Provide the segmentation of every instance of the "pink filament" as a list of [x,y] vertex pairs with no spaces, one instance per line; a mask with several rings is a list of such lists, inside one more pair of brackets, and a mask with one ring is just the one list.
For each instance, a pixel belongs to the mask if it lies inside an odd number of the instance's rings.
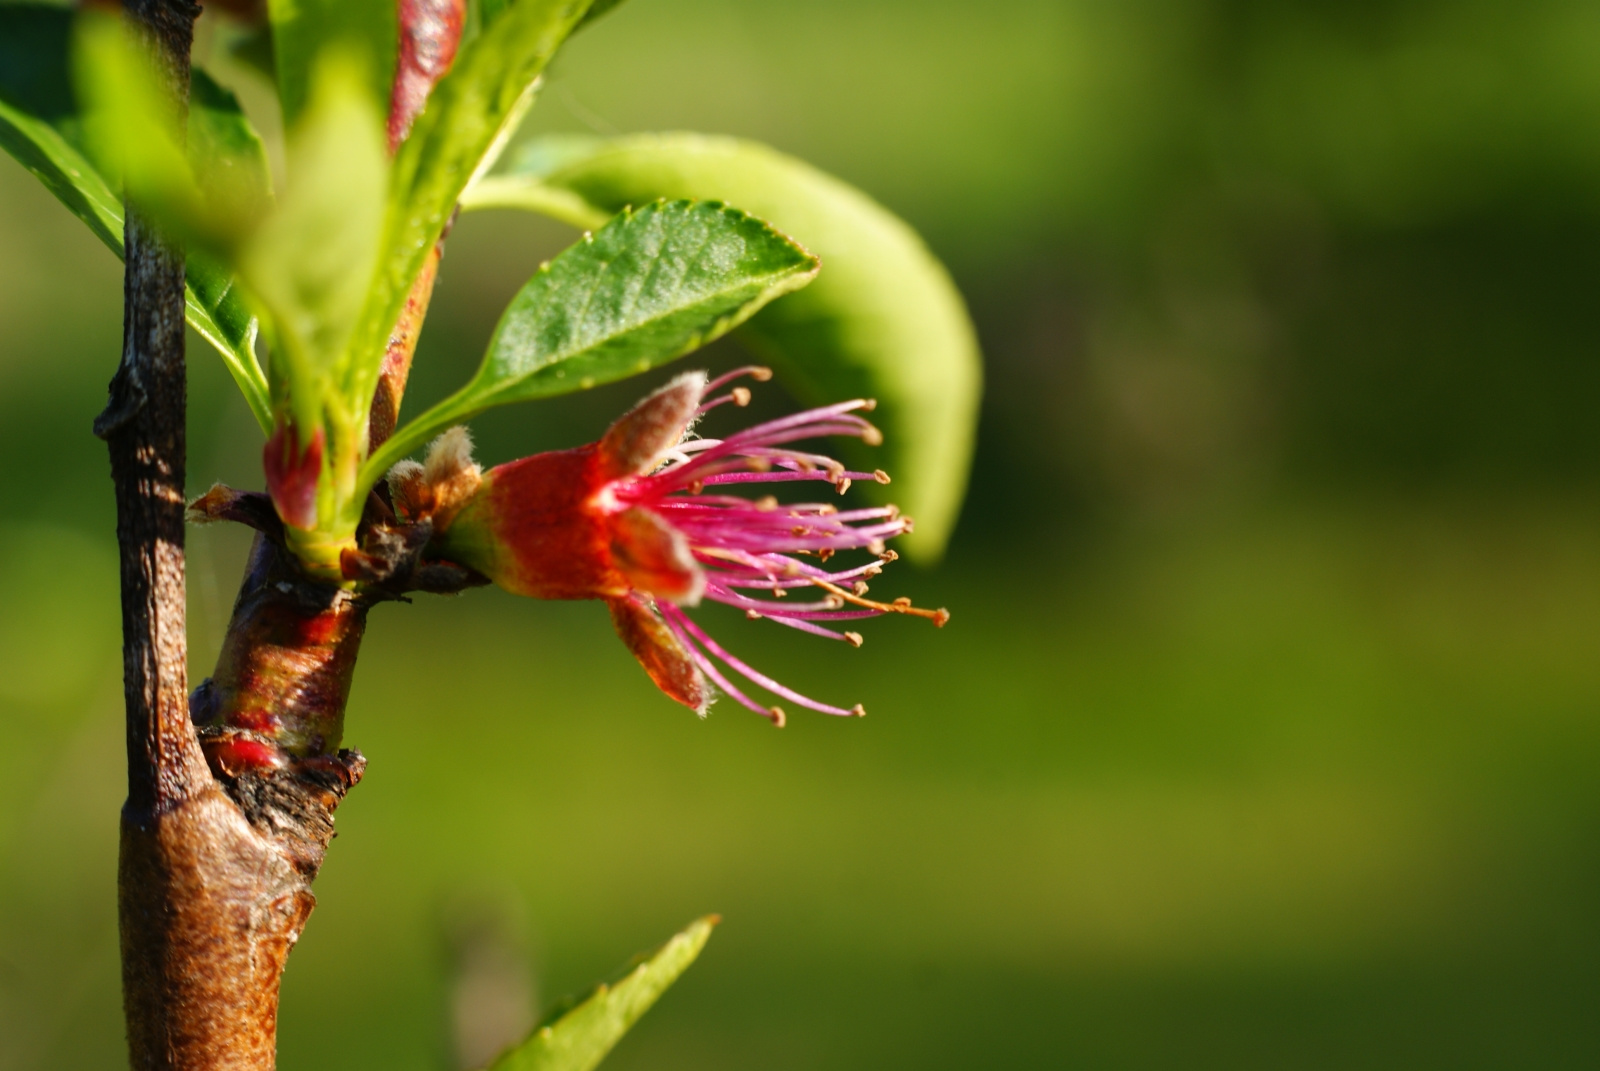
[[[822,582],[846,589],[859,578],[874,575],[882,569],[878,560],[833,572],[792,556],[868,548],[881,553],[883,541],[908,531],[911,523],[891,507],[840,511],[820,503],[777,505],[729,495],[702,495],[702,487],[826,480],[843,490],[845,481],[880,479],[880,474],[850,471],[830,456],[795,449],[788,444],[830,435],[847,435],[873,440],[877,429],[853,412],[871,405],[856,399],[755,425],[723,439],[689,439],[680,444],[665,465],[650,474],[617,481],[612,488],[619,508],[642,507],[654,511],[687,537],[695,559],[706,573],[706,597],[789,627],[839,641],[848,637],[818,624],[880,616],[884,610],[865,608],[844,609],[844,599],[832,594],[820,601],[785,601],[776,595]],[[838,716],[851,716],[854,711],[813,700],[760,673],[722,648],[678,607],[661,601],[657,607],[669,629],[708,677],[740,704],[767,717],[774,716],[726,678],[714,658],[757,686],[809,709]],[[708,383],[703,399],[735,378],[759,370],[742,369]],[[758,600],[735,589],[773,591],[775,598]],[[732,399],[729,395],[703,403],[697,416]]]

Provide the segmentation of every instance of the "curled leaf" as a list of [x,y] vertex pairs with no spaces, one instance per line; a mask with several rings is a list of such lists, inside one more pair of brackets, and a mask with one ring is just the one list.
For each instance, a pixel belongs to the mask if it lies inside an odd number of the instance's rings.
[[857,396],[877,398],[886,444],[876,455],[855,454],[862,467],[888,469],[895,479],[891,497],[918,521],[904,545],[911,554],[933,559],[941,552],[958,513],[970,465],[981,389],[981,359],[971,319],[947,272],[908,225],[860,191],[794,158],[754,142],[690,134],[659,134],[614,138],[552,138],[533,141],[463,197],[463,208],[518,207],[584,226],[623,208],[659,197],[717,198],[739,206],[793,236],[820,257],[824,268],[814,285],[763,310],[740,334],[764,359],[778,366],[805,401],[816,405]]

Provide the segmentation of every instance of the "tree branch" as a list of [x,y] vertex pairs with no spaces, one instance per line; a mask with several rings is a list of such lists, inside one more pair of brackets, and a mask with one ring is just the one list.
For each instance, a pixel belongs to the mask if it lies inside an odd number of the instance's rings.
[[[261,528],[215,675],[187,694],[184,567],[186,387],[183,253],[132,203],[127,206],[124,348],[107,407],[94,426],[110,450],[121,554],[129,792],[122,818],[119,893],[125,1015],[135,1071],[270,1070],[274,1067],[279,984],[288,956],[316,902],[310,889],[333,833],[333,812],[365,768],[359,752],[338,749],[346,698],[369,606],[412,590],[454,591],[484,581],[474,573],[418,561],[426,531],[397,527],[378,495],[363,529],[363,549],[348,562],[350,585],[331,585],[308,578],[281,544],[281,523],[260,497],[217,489],[194,504],[198,518],[242,520]],[[401,0],[402,28],[410,47],[391,118],[402,132],[452,58],[461,27],[462,0]],[[184,129],[195,5],[189,0],[124,0],[129,23],[144,39],[166,84],[174,133]],[[437,246],[392,341],[374,422],[380,436],[392,428],[437,265]]]
[[[160,237],[136,206],[129,206],[126,218],[124,341],[121,364],[111,383],[109,405],[95,422],[94,432],[108,442],[117,506],[121,568],[130,807],[146,812],[171,807],[210,781],[187,718],[184,516],[186,380],[183,251]],[[128,4],[130,17],[145,27],[172,95],[178,122],[186,108],[192,21],[198,10],[185,3],[144,0]]]
[[[119,901],[125,1008],[132,1066],[137,1069],[269,1069],[273,1066],[279,975],[312,903],[304,877],[253,829],[211,776],[189,719],[186,669],[184,523],[186,385],[183,251],[162,236],[135,204],[126,216],[125,321],[122,359],[95,430],[108,444],[117,505],[121,574],[129,792],[122,816]],[[128,21],[151,49],[168,90],[174,131],[182,132],[186,108],[193,23],[199,9],[187,0],[127,0]]]

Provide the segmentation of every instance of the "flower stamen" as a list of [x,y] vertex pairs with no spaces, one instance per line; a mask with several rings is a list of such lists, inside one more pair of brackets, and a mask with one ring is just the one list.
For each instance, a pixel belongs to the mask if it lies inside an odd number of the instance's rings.
[[951,617],[946,608],[930,609],[916,607],[908,597],[899,597],[889,603],[885,603],[867,599],[839,587],[825,580],[812,578],[812,584],[831,593],[841,601],[876,610],[883,613],[894,613],[920,617],[933,621],[936,627],[943,627]]

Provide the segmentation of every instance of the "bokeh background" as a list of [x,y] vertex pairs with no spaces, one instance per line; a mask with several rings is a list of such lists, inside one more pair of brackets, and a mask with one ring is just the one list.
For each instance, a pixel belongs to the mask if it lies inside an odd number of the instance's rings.
[[[1600,1063],[1600,308],[1600,8],[1587,0],[994,0],[632,0],[564,52],[529,125],[543,131],[707,130],[762,138],[855,182],[921,228],[968,296],[987,353],[989,382],[971,498],[946,561],[874,587],[953,609],[947,629],[878,621],[860,652],[707,612],[723,641],[798,687],[870,708],[865,722],[795,714],[783,733],[725,703],[702,723],[658,695],[615,640],[599,605],[540,605],[485,592],[376,610],[350,709],[348,738],[371,758],[368,779],[344,806],[313,919],[284,982],[283,1067],[434,1071],[455,1066],[458,1032],[492,1031],[596,979],[705,911],[726,916],[704,957],[611,1057],[609,1069],[1593,1067]],[[104,447],[88,433],[120,348],[120,267],[21,167],[0,161],[0,1069],[122,1066],[114,902],[115,815],[123,793],[113,516]],[[412,396],[437,397],[468,374],[507,298],[571,232],[500,212],[465,218],[452,237]],[[193,339],[190,485],[259,484],[258,436],[218,363]],[[635,382],[482,419],[480,456],[492,461],[591,438],[648,384]],[[210,669],[245,549],[242,533],[208,528],[191,534],[193,675]],[[740,358],[721,344],[703,358],[719,368]]]

